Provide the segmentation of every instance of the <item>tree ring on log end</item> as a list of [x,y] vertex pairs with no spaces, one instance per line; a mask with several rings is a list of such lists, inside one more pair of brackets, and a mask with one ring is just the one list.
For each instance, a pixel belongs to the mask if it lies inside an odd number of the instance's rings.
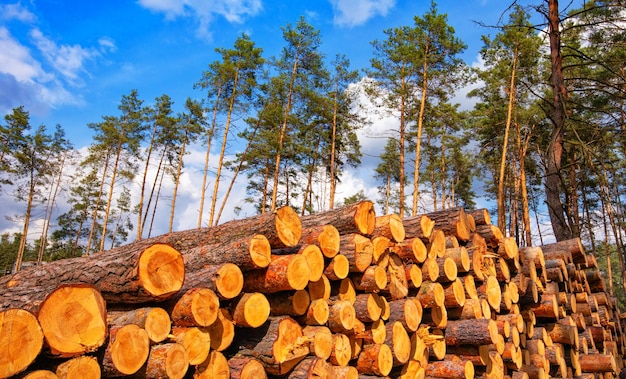
[[166,297],[179,291],[182,287],[184,279],[184,264],[182,255],[175,249],[169,245],[161,244],[154,244],[142,252],[139,261],[139,278],[143,287],[147,292],[156,297]]
[[38,355],[43,345],[43,332],[35,316],[26,310],[18,309],[10,309],[0,313],[0,377],[4,378],[9,377],[22,371],[28,367],[35,359]]
[[253,236],[250,240],[250,246],[249,250],[250,254],[250,257],[255,265],[259,268],[265,268],[270,264],[271,260],[271,246],[268,239],[264,235],[258,234]]
[[291,207],[287,206],[276,210],[276,229],[279,239],[288,247],[296,246],[300,241],[302,233],[301,220],[297,213]]

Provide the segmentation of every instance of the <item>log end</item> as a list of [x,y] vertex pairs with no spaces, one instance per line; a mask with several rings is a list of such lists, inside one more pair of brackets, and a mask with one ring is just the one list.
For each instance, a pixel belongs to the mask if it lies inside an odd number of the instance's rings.
[[276,231],[281,242],[288,247],[294,247],[299,243],[302,233],[302,227],[300,218],[296,212],[289,205],[276,210]]
[[237,265],[230,263],[226,263],[219,268],[216,273],[215,287],[218,295],[224,299],[230,299],[234,298],[240,294],[243,288],[244,283],[244,279],[242,271]]
[[288,282],[291,288],[295,290],[300,290],[305,288],[309,282],[310,276],[310,271],[309,266],[307,260],[304,256],[298,255],[289,261],[286,274]]
[[357,227],[360,233],[366,235],[370,235],[375,231],[376,216],[373,202],[369,201],[363,201],[357,204],[356,209],[354,216],[354,223]]
[[92,287],[83,285],[65,285],[59,287],[46,298],[40,308],[38,319],[44,335],[53,355],[64,357],[71,357],[94,351],[104,344],[107,335],[106,308],[105,302],[99,291]]
[[248,293],[243,295],[241,299],[238,303],[233,314],[233,319],[236,325],[240,326],[256,328],[264,324],[267,320],[270,314],[270,304],[265,295],[261,293]]
[[332,225],[328,224],[323,226],[323,230],[318,239],[319,246],[321,250],[325,257],[332,258],[339,253],[340,245],[340,235],[336,227]]
[[0,377],[4,378],[12,376],[24,370],[34,361],[41,350],[43,345],[43,332],[36,317],[29,312],[21,309],[10,309],[0,313]]
[[148,357],[150,349],[150,341],[145,330],[134,324],[128,324],[120,328],[117,332],[113,342],[110,346],[111,359],[114,366],[121,374],[128,375],[136,373],[143,365],[146,361]]
[[250,257],[254,265],[260,268],[265,268],[270,264],[271,260],[271,246],[269,241],[264,235],[258,234],[253,236],[250,240],[250,245],[249,249]]
[[157,299],[164,299],[174,294],[180,290],[183,284],[185,269],[182,255],[175,249],[169,245],[161,244],[154,244],[142,252],[139,259],[138,270],[139,281],[145,290]]

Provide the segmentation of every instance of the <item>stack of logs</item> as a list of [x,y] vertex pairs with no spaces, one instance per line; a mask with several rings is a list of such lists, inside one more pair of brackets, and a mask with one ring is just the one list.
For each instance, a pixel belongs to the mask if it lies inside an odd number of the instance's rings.
[[503,236],[484,209],[470,212],[457,208],[401,219],[395,215],[376,216],[372,202],[366,201],[315,215],[299,217],[290,207],[210,228],[177,232],[140,241],[91,256],[53,262],[0,278],[0,378],[72,378],[127,377],[168,378],[364,378],[379,377],[410,378],[489,378],[542,379],[552,377],[591,379],[616,377],[623,366],[626,341],[615,299],[608,295],[594,256],[585,253],[579,239],[535,247],[519,248],[513,238]]

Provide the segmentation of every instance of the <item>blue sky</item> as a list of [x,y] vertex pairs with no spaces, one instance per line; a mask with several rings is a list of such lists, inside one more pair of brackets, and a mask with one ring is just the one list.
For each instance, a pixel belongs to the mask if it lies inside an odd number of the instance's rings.
[[[208,64],[218,59],[215,48],[231,48],[236,38],[245,32],[264,50],[264,57],[277,56],[284,45],[281,28],[289,23],[295,24],[301,15],[321,33],[323,54],[331,58],[338,53],[344,54],[351,60],[353,69],[367,68],[372,54],[371,40],[384,39],[383,29],[413,24],[413,17],[428,12],[431,2],[422,0],[299,0],[279,1],[257,0],[141,0],[133,1],[111,0],[102,1],[24,0],[16,2],[0,0],[0,118],[21,104],[30,112],[32,126],[44,124],[51,129],[57,124],[62,125],[76,148],[83,151],[93,140],[88,124],[98,122],[106,115],[117,115],[120,98],[135,88],[146,106],[152,104],[157,97],[167,93],[174,102],[175,111],[181,111],[186,98],[202,98],[206,95],[193,88]],[[477,25],[475,20],[491,25],[498,23],[510,1],[492,0],[440,0],[437,6],[440,13],[446,13],[457,34],[468,46],[462,57],[470,65],[479,64],[478,54],[482,45],[481,35],[494,32]],[[375,201],[379,195],[371,173],[379,162],[377,157],[384,146],[383,138],[397,128],[397,120],[392,117],[377,120],[371,115],[373,124],[358,133],[364,154],[360,168],[344,172],[337,194],[337,202],[362,190],[367,197]],[[197,224],[199,189],[205,151],[204,146],[190,146],[178,195],[175,230],[193,229]],[[234,210],[245,196],[245,182],[240,180],[230,196],[221,221],[248,216],[255,213],[251,207],[236,215]],[[0,206],[5,216],[22,215],[25,206],[12,200],[11,196],[0,196]],[[170,204],[163,202],[159,220],[153,235],[166,232]],[[0,233],[21,231],[21,224],[0,217]],[[469,88],[460,88],[455,99],[467,108],[472,104],[465,96]],[[42,227],[41,215],[34,214],[32,231]],[[61,197],[58,202],[57,215],[68,208]],[[136,205],[139,183],[130,183]],[[165,183],[164,194],[171,193],[173,183]],[[420,207],[429,210],[428,199],[420,200]],[[543,0],[530,0],[517,3],[539,3]],[[210,162],[218,161],[213,154]]]
[[[413,15],[423,15],[430,6],[430,1],[372,0],[301,0],[279,1],[255,0],[213,0],[65,1],[61,0],[5,2],[0,4],[0,115],[4,115],[14,107],[24,105],[31,114],[33,125],[63,125],[76,147],[90,144],[90,132],[85,125],[100,120],[102,116],[116,113],[121,96],[137,88],[140,97],[148,103],[165,92],[181,107],[187,97],[203,97],[192,87],[208,64],[218,58],[214,52],[215,47],[231,48],[236,37],[245,32],[263,49],[266,57],[277,55],[284,44],[280,27],[296,22],[301,15],[321,32],[324,51],[329,58],[340,52],[350,58],[353,68],[366,68],[372,53],[371,40],[384,38],[382,31],[387,28],[413,24]],[[469,47],[463,57],[469,65],[475,61],[481,45],[480,36],[489,32],[472,21],[496,24],[507,2],[491,0],[470,0],[466,1],[439,1],[438,10],[448,14],[449,22]]]

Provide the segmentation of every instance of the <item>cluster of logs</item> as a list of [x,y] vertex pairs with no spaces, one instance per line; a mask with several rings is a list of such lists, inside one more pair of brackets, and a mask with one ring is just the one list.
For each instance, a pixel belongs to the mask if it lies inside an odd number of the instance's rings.
[[622,369],[626,343],[615,299],[608,295],[594,257],[585,253],[578,239],[536,247],[519,248],[514,240],[491,224],[487,210],[469,211],[457,208],[401,219],[395,215],[376,216],[371,201],[363,202],[315,215],[299,217],[290,207],[210,228],[177,232],[137,242],[92,256],[53,262],[0,278],[0,378],[146,377],[151,378],[357,378],[386,377],[411,378],[491,378],[542,379],[552,377],[591,379],[615,377]]

